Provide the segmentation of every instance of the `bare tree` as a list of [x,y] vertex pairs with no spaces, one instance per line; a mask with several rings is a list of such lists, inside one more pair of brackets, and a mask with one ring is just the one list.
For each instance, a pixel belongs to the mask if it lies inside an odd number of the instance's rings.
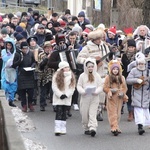
[[150,29],[150,0],[144,0],[143,9],[143,24],[147,25]]

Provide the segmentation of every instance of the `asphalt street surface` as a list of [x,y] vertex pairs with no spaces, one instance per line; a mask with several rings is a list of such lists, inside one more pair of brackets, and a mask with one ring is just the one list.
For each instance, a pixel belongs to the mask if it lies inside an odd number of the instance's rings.
[[[54,126],[55,112],[53,112],[53,109],[51,104],[47,102],[48,106],[47,104],[46,111],[44,112],[40,111],[40,108],[38,103],[35,107],[35,112],[28,112],[26,113],[32,120],[36,128],[36,130],[32,132],[26,133],[22,133],[25,137],[37,142],[39,142],[46,146],[48,150],[150,150],[150,129],[147,127],[144,128],[146,132],[145,133],[144,135],[140,136],[137,131],[137,127],[134,122],[135,121],[129,122],[127,120],[127,114],[126,105],[125,108],[125,113],[121,116],[120,127],[121,131],[122,129],[122,133],[117,136],[113,136],[111,132],[110,133],[110,129],[107,117],[107,112],[105,111],[103,116],[104,120],[99,122],[98,123],[97,133],[95,137],[91,137],[90,135],[85,135],[81,124],[81,116],[79,111],[75,111],[72,106],[72,117],[68,118],[67,121],[67,135],[55,136],[54,131]],[[20,101],[15,102],[20,108]]]

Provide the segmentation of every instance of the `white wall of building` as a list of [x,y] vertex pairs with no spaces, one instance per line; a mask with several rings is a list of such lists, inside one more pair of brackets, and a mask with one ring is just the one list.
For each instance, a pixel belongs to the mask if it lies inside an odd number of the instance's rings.
[[68,0],[68,9],[70,9],[72,15],[76,15],[76,17],[81,10],[82,10],[82,0]]

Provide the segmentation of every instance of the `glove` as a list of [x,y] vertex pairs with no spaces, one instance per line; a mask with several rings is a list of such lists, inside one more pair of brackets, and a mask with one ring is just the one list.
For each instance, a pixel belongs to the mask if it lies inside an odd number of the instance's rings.
[[116,88],[112,88],[111,91],[113,95],[115,93],[119,90]]
[[123,98],[124,97],[124,93],[122,92],[121,91],[118,95],[119,98]]
[[68,97],[64,94],[60,96],[60,99],[64,99]]
[[142,79],[137,79],[137,83],[141,84],[143,81]]

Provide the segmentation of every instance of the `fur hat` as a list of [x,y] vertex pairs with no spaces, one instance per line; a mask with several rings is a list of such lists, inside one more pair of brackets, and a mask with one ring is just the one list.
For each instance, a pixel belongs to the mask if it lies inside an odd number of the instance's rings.
[[115,26],[111,27],[109,30],[108,28],[108,33],[110,33],[114,35],[116,35],[116,27]]
[[61,61],[58,66],[59,67],[59,71],[60,70],[66,67],[69,67],[69,63],[65,61]]
[[134,39],[131,39],[127,40],[127,44],[128,48],[130,46],[136,47],[136,43]]
[[99,38],[102,38],[104,34],[104,31],[100,30],[95,30],[91,32],[88,34],[89,41],[90,40],[95,40]]
[[122,68],[119,61],[115,60],[111,60],[108,64],[108,70],[110,75],[111,73],[111,72],[116,66],[119,70],[119,72],[122,72]]

